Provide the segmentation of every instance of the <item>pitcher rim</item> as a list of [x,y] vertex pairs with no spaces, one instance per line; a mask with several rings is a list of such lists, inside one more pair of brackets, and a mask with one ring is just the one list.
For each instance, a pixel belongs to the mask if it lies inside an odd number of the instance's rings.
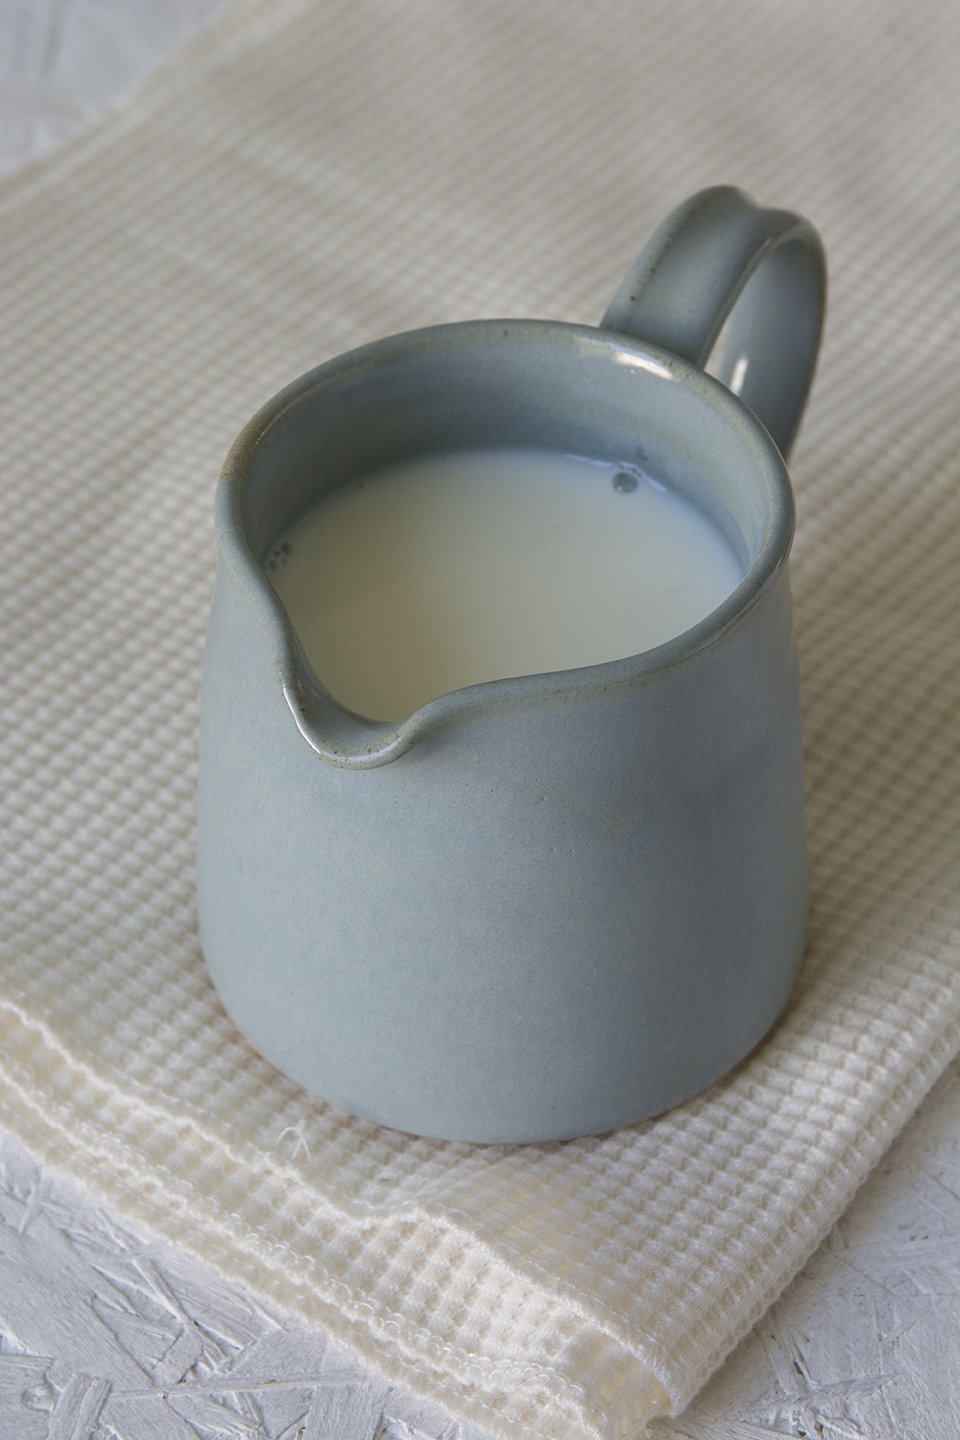
[[[235,438],[224,463],[216,493],[215,525],[219,554],[266,627],[285,694],[305,739],[330,761],[356,769],[378,765],[407,749],[418,736],[466,713],[536,700],[565,699],[646,684],[698,655],[740,624],[785,569],[795,532],[795,499],[784,459],[759,419],[725,385],[702,369],[664,349],[606,329],[553,320],[481,319],[442,324],[392,334],[342,353],[298,375],[258,409]],[[384,359],[415,347],[460,344],[467,338],[490,340],[498,330],[504,340],[521,336],[619,353],[660,380],[690,386],[734,427],[755,472],[762,472],[769,504],[768,522],[754,559],[733,591],[700,621],[659,644],[626,657],[571,668],[482,681],[436,696],[398,722],[382,721],[354,713],[328,693],[300,647],[293,624],[247,538],[242,509],[244,482],[255,450],[291,407],[312,390],[349,370],[381,364]],[[318,702],[328,713],[331,706],[354,732],[347,746],[319,741],[311,714]]]

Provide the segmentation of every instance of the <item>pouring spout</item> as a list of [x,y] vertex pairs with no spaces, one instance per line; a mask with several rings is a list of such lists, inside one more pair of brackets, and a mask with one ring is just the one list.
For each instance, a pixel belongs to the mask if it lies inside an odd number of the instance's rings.
[[368,769],[378,767],[404,754],[424,727],[424,718],[418,713],[399,723],[373,720],[346,709],[326,690],[307,661],[286,610],[268,578],[258,557],[264,547],[263,537],[257,534],[259,512],[267,508],[246,475],[248,441],[242,435],[227,459],[216,500],[216,523],[226,591],[243,597],[244,604],[253,607],[257,630],[265,633],[274,671],[288,709],[303,739],[320,758],[343,769]]
[[370,720],[347,710],[299,673],[283,683],[283,695],[301,735],[321,758],[341,768],[350,769],[369,769],[383,765],[403,754],[412,744],[416,727],[407,723],[395,724]]

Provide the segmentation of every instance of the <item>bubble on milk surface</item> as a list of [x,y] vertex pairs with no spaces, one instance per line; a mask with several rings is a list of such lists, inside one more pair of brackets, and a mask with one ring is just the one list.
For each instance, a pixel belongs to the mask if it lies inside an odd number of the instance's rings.
[[283,541],[276,546],[270,554],[266,563],[266,567],[272,571],[276,571],[286,563],[292,553],[292,547],[289,541]]
[[636,491],[639,485],[639,475],[632,469],[620,466],[614,473],[612,479],[613,488],[620,493],[630,493]]

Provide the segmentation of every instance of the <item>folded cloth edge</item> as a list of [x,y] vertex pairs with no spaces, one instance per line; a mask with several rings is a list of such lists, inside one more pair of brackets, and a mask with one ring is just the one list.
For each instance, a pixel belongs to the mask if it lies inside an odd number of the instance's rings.
[[[34,1019],[20,1015],[13,1005],[0,1003],[0,1123],[22,1138],[43,1166],[80,1181],[134,1224],[142,1224],[201,1263],[212,1265],[228,1283],[239,1284],[304,1323],[322,1326],[355,1352],[362,1361],[412,1393],[486,1429],[497,1440],[544,1435],[510,1412],[510,1398],[519,1391],[542,1408],[545,1423],[578,1440],[608,1440],[622,1431],[617,1418],[607,1413],[606,1397],[619,1399],[635,1426],[671,1412],[670,1396],[639,1347],[629,1346],[583,1311],[579,1360],[596,1345],[607,1347],[593,1386],[524,1357],[493,1360],[421,1332],[405,1334],[406,1320],[395,1313],[379,1313],[367,1297],[356,1297],[323,1267],[321,1257],[301,1256],[308,1274],[299,1280],[295,1256],[285,1244],[283,1280],[273,1283],[274,1270],[253,1250],[269,1246],[240,1215],[218,1216],[185,1176],[157,1164],[135,1148],[129,1137],[100,1118],[144,1103],[109,1086]],[[62,1097],[84,1090],[99,1092],[100,1104],[83,1116]],[[54,1055],[61,1083],[55,1087],[39,1078]],[[428,1345],[435,1349],[433,1365],[423,1364]],[[546,1298],[557,1307],[556,1291]],[[389,1348],[379,1341],[389,1334]],[[491,1403],[499,1393],[504,1403]]]
[[[188,1176],[156,1164],[115,1127],[102,1118],[144,1106],[143,1096],[128,1096],[108,1084],[39,1022],[4,1002],[0,1007],[0,1123],[23,1138],[42,1165],[84,1183],[108,1205],[220,1273],[228,1283],[237,1284],[301,1322],[321,1326],[389,1381],[487,1430],[494,1440],[525,1440],[561,1430],[571,1440],[608,1440],[633,1434],[657,1417],[680,1414],[695,1396],[671,1386],[670,1361],[653,1338],[621,1337],[572,1298],[581,1325],[575,1357],[580,1379],[523,1357],[494,1360],[411,1328],[400,1314],[377,1311],[367,1296],[356,1296],[324,1268],[321,1256],[296,1254],[284,1243],[282,1281],[264,1253],[271,1245],[240,1214],[217,1215],[208,1197],[198,1196]],[[807,1251],[812,1254],[951,1060],[960,1052],[960,1033],[950,1032],[894,1090],[870,1148],[868,1170],[833,1198]],[[548,1429],[534,1428],[515,1411],[516,1396],[536,1404]],[[82,1116],[62,1098],[85,1090],[98,1093],[98,1104]],[[777,1280],[780,1295],[801,1268],[791,1264]],[[764,1303],[741,1332],[741,1339],[770,1307]],[[39,1077],[57,1072],[62,1078],[57,1087]],[[463,1234],[474,1246],[485,1241],[465,1228]],[[554,1307],[564,1298],[556,1288],[547,1297]],[[438,1230],[453,1228],[432,1218]],[[270,1157],[259,1155],[266,1170]]]

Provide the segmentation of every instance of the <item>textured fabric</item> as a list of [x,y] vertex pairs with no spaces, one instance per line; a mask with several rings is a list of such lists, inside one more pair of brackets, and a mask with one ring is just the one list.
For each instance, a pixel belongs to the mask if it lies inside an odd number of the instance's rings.
[[[803,1262],[958,1046],[956,644],[960,420],[955,374],[957,193],[952,89],[960,15],[949,3],[639,3],[242,2],[114,115],[0,191],[0,312],[3,316],[3,886],[0,1118],[126,1209],[288,1310],[322,1322],[393,1377],[502,1437],[635,1437],[652,1414],[682,1407]],[[192,849],[199,664],[213,569],[211,502],[217,469],[234,434],[260,401],[300,371],[349,346],[416,324],[498,314],[595,321],[649,229],[687,192],[722,180],[809,215],[825,235],[833,286],[825,352],[793,467],[800,515],[793,567],[804,698],[813,888],[809,956],[798,993],[775,1032],[729,1079],[664,1117],[600,1139],[508,1149],[428,1142],[381,1130],[311,1099],[256,1057],[222,1012],[204,972],[195,934]]]

